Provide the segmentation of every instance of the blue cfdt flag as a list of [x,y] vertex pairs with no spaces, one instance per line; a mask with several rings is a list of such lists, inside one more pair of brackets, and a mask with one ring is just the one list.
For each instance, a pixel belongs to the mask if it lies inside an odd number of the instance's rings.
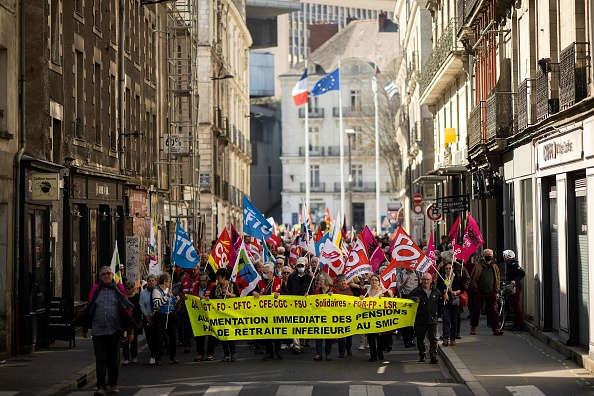
[[336,90],[340,90],[340,69],[337,68],[336,70],[329,74],[324,77],[317,82],[312,90],[313,96],[318,96],[323,94],[329,91]]
[[250,201],[249,201],[244,194],[243,225],[243,231],[254,238],[261,239],[270,239],[272,227],[266,219]]
[[172,263],[176,266],[184,268],[194,268],[199,262],[199,257],[189,237],[178,220],[176,230],[176,234],[172,256]]

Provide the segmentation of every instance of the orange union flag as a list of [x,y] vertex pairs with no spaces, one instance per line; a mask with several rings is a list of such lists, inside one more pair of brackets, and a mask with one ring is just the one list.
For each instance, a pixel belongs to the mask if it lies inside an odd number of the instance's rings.
[[231,242],[229,235],[225,227],[221,233],[214,246],[209,257],[208,261],[215,273],[219,268],[224,268],[228,266],[230,260]]
[[403,229],[399,226],[394,240],[393,249],[391,253],[391,259],[390,266],[394,265],[404,268],[409,268],[415,271],[424,272],[430,267],[431,262]]

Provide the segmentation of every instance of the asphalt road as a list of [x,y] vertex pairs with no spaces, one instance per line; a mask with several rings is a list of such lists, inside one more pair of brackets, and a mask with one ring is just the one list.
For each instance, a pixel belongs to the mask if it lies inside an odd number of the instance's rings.
[[[221,395],[225,396],[250,395],[300,396],[323,395],[375,396],[404,394],[409,395],[421,395],[460,396],[473,394],[463,385],[455,383],[444,364],[419,363],[417,348],[405,349],[401,340],[394,339],[394,350],[386,354],[383,361],[369,362],[368,350],[353,349],[353,356],[339,359],[336,343],[334,344],[332,361],[315,362],[315,341],[310,341],[310,346],[303,354],[296,356],[283,350],[283,360],[263,361],[263,355],[255,354],[253,348],[244,342],[238,342],[238,360],[234,362],[221,362],[222,348],[217,348],[215,352],[216,361],[193,363],[194,353],[185,353],[178,347],[180,364],[172,364],[166,359],[160,367],[148,365],[149,355],[146,349],[140,353],[138,363],[120,367],[120,395]],[[94,383],[78,391],[63,393],[63,395],[92,395],[95,388]]]

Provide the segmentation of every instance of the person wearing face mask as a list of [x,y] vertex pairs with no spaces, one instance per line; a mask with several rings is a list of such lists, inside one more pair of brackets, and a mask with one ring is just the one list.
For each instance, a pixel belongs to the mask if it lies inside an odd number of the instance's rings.
[[469,288],[469,292],[474,292],[474,305],[471,314],[471,326],[470,335],[476,334],[476,328],[478,325],[481,307],[485,304],[491,327],[494,335],[498,336],[504,334],[499,328],[497,309],[497,296],[500,289],[500,274],[499,267],[493,262],[493,252],[490,248],[483,251],[483,257],[475,266],[472,272]]
[[[271,262],[266,262],[262,267],[262,279],[259,283],[258,290],[253,292],[253,297],[258,298],[262,295],[274,295],[274,298],[278,298],[282,290],[282,280],[274,275],[274,264]],[[265,348],[266,355],[263,359],[265,362],[273,359],[275,353],[278,359],[283,359],[283,357],[280,352],[281,343],[281,339],[270,340],[272,339],[261,340],[261,342]]]
[[[305,296],[313,293],[313,280],[312,276],[306,273],[305,268],[308,260],[304,257],[300,257],[296,263],[296,269],[293,273],[289,275],[287,283],[288,295]],[[301,353],[303,349],[301,344],[304,344],[304,340],[295,338],[293,341],[292,353],[296,355]]]

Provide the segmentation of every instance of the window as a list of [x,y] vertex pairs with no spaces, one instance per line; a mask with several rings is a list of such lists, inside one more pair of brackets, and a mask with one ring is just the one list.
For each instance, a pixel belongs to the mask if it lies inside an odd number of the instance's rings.
[[355,151],[361,151],[363,148],[363,136],[362,127],[358,126],[353,128],[355,132],[353,135],[351,145],[352,143],[352,150]]
[[95,144],[100,145],[102,144],[101,129],[101,83],[100,64],[96,63],[94,65],[94,118],[95,140]]
[[309,127],[309,147],[310,151],[319,151],[319,127],[317,126],[312,126],[314,127]]
[[351,168],[352,186],[357,187],[362,187],[363,185],[363,166],[360,164],[355,164],[351,166]]
[[74,100],[75,108],[75,136],[80,139],[83,139],[84,106],[84,87],[83,72],[84,68],[83,59],[83,52],[76,50],[75,53],[75,74],[74,78],[75,88],[75,96]]
[[50,21],[51,21],[50,42],[50,51],[51,61],[56,64],[61,64],[61,45],[60,41],[61,31],[60,4],[60,0],[51,0]]
[[93,13],[93,21],[94,25],[93,26],[99,31],[101,31],[101,21],[102,17],[101,0],[94,0]]
[[117,143],[117,126],[116,111],[117,107],[116,90],[116,78],[114,74],[110,74],[110,85],[109,89],[110,99],[110,112],[109,110],[110,127],[109,134],[110,150],[115,151]]
[[118,11],[116,2],[110,1],[109,23],[110,23],[110,39],[112,43],[117,44],[117,37],[118,15]]
[[318,165],[311,165],[310,168],[310,187],[319,187],[320,185],[320,166]]
[[62,163],[62,121],[56,118],[51,117],[51,125],[52,131],[51,129],[52,143],[52,161],[55,163]]
[[361,103],[361,91],[359,90],[350,90],[350,110],[354,112],[359,112],[362,110]]
[[7,65],[7,49],[0,46],[0,132],[8,132],[8,126],[7,121],[8,117],[7,110],[7,103],[8,98],[7,87],[8,82]]
[[74,3],[75,11],[78,15],[83,16],[83,12],[84,6],[83,1],[85,0],[74,0]]

